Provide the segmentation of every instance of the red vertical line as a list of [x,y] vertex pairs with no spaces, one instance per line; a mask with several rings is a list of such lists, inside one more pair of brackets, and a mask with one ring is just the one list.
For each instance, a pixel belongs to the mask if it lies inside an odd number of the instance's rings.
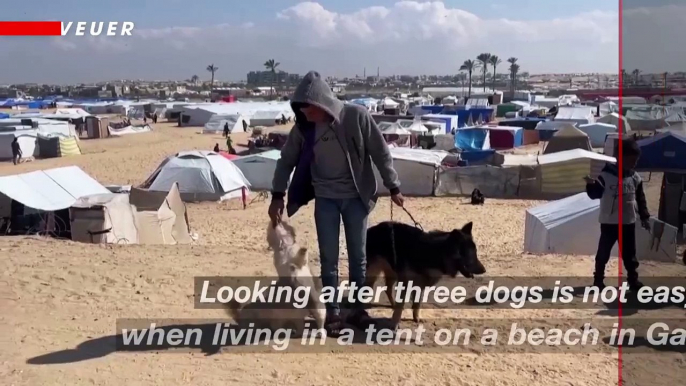
[[[623,0],[618,0],[619,9],[618,10],[618,41],[619,55],[618,59],[619,67],[619,109],[622,118],[624,118],[623,105],[623,46]],[[623,220],[623,192],[621,188],[623,186],[621,177],[618,186],[618,200],[620,209],[618,212],[618,247],[620,260],[618,263],[618,280],[621,286],[622,269],[623,265],[621,261],[622,254],[623,228],[622,224]],[[618,123],[618,136],[617,157],[619,175],[623,176],[623,167],[622,155],[623,147],[622,143],[623,139],[623,119],[620,119]],[[618,386],[622,386],[623,376],[622,371],[623,367],[622,350],[621,342],[618,348]],[[618,328],[621,332],[622,326],[623,306],[620,301],[618,304]]]

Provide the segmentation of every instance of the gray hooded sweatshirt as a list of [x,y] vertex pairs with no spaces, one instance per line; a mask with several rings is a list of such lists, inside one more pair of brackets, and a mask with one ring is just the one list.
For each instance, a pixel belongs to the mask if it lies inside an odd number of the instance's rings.
[[[273,198],[282,200],[287,189],[289,190],[287,210],[289,217],[310,200],[314,198],[313,175],[316,183],[321,184],[322,179],[336,178],[340,180],[325,191],[332,197],[336,197],[336,190],[340,188],[340,197],[348,197],[350,186],[341,174],[325,175],[328,166],[340,171],[341,159],[329,159],[321,154],[321,147],[315,152],[316,134],[326,135],[328,131],[309,123],[299,109],[302,104],[314,105],[326,111],[331,117],[329,128],[332,135],[327,135],[327,141],[335,140],[336,144],[341,147],[341,152],[331,152],[332,157],[344,157],[357,193],[370,212],[377,201],[377,185],[373,165],[377,167],[382,178],[384,186],[393,194],[399,193],[400,182],[394,169],[390,151],[379,129],[368,110],[362,106],[344,103],[336,98],[328,85],[317,72],[310,71],[296,89],[291,102],[296,116],[296,124],[290,132],[287,140],[281,151],[281,157],[277,162],[273,180]],[[289,179],[295,167],[290,188]],[[319,163],[313,169],[312,165],[315,160]]]

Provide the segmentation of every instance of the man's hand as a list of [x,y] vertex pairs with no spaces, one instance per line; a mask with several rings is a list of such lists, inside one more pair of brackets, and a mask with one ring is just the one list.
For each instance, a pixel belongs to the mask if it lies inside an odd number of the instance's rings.
[[402,194],[401,193],[397,193],[399,194],[391,195],[391,199],[397,206],[402,207],[404,206],[404,198]]
[[641,219],[641,224],[644,229],[649,230],[651,229],[650,224],[650,223],[649,219],[643,219],[642,221]]
[[281,223],[284,209],[284,199],[272,199],[268,210],[268,214],[271,220],[273,227]]

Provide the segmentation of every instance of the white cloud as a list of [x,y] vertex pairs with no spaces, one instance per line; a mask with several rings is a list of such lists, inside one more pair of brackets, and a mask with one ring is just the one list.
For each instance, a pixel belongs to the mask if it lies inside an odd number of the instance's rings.
[[[615,71],[617,67],[618,14],[595,11],[548,20],[489,19],[487,14],[479,16],[457,8],[451,8],[440,2],[400,1],[389,7],[372,6],[347,13],[334,12],[315,2],[303,2],[283,10],[273,17],[237,25],[222,25],[145,29],[139,22],[131,37],[102,37],[90,39],[79,37],[63,37],[46,45],[42,40],[32,40],[32,49],[46,59],[28,67],[8,65],[9,58],[0,58],[0,64],[5,70],[0,75],[0,81],[43,81],[64,82],[119,78],[188,78],[194,73],[205,78],[204,66],[213,61],[221,68],[216,76],[220,79],[243,79],[247,71],[260,68],[266,58],[276,58],[286,71],[303,73],[310,69],[316,69],[327,75],[361,75],[364,66],[372,73],[379,65],[382,74],[453,73],[465,59],[472,58],[481,52],[490,52],[504,58],[512,56],[518,57],[524,71],[537,72],[546,71]],[[73,61],[73,45],[86,61]],[[0,50],[6,43],[0,39]]]

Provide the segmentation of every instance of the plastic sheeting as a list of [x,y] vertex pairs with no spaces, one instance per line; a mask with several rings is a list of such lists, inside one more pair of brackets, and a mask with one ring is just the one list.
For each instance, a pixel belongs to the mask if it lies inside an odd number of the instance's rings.
[[68,208],[78,199],[87,195],[110,193],[107,189],[79,168],[74,166],[37,171],[22,174],[0,177],[0,192],[4,197],[0,199],[7,198],[17,201],[30,208],[45,211],[55,211]]
[[578,126],[578,129],[587,134],[591,144],[594,147],[603,147],[608,133],[617,132],[617,127],[611,124],[605,123],[597,123],[586,124]]
[[272,191],[272,182],[277,161],[280,157],[280,150],[271,150],[266,152],[235,158],[233,162],[242,172],[245,177],[249,182],[254,191]]
[[638,161],[637,168],[642,170],[661,171],[671,170],[672,171],[686,171],[686,138],[671,132],[664,132],[638,142],[642,153]]
[[466,151],[477,150],[486,150],[490,149],[490,141],[489,130],[484,128],[471,128],[467,129],[461,129],[456,132],[455,137],[455,147]]
[[487,197],[497,197],[504,198],[517,196],[520,176],[519,167],[470,166],[443,169],[439,171],[437,179],[436,196],[470,195],[476,187]]

